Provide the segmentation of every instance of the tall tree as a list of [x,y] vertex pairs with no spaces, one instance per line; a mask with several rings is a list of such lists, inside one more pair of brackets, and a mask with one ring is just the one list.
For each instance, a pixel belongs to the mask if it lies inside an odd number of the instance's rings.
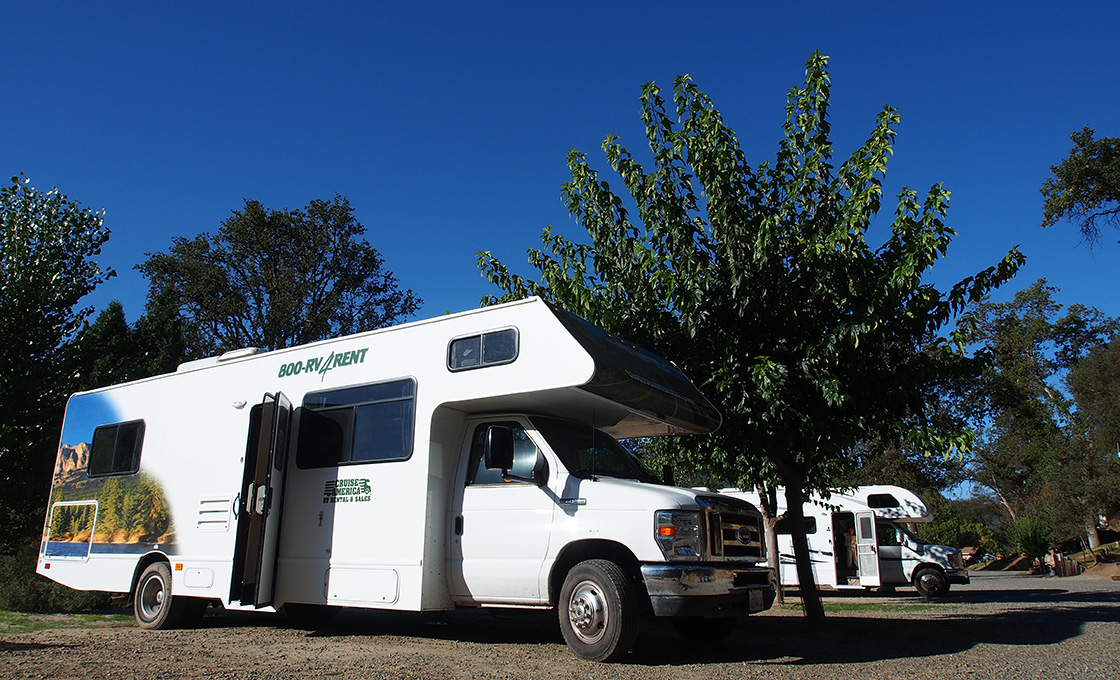
[[[833,166],[828,113],[830,89],[826,57],[816,52],[808,60],[805,84],[790,91],[777,158],[752,167],[713,103],[685,75],[674,80],[675,121],[667,112],[658,87],[650,83],[642,90],[642,116],[653,165],[647,170],[611,135],[603,144],[607,162],[619,176],[637,211],[636,218],[578,150],[568,155],[571,178],[561,190],[571,213],[587,231],[591,244],[581,244],[544,229],[545,251],[530,250],[529,261],[540,271],[540,283],[513,274],[489,253],[479,253],[483,273],[512,299],[538,293],[612,331],[676,360],[723,409],[724,424],[713,436],[689,441],[681,456],[695,455],[700,463],[741,486],[780,481],[785,489],[801,585],[813,583],[801,510],[806,490],[827,488],[852,464],[852,447],[869,439],[904,441],[933,452],[968,439],[964,433],[939,430],[930,416],[940,376],[961,361],[951,342],[933,336],[956,312],[1013,276],[1023,258],[1014,249],[1001,262],[942,293],[922,278],[934,261],[944,255],[954,233],[944,222],[949,192],[935,184],[922,201],[912,189],[900,192],[889,239],[875,249],[864,238],[880,206],[882,180],[900,116],[888,106],[880,113],[869,140],[837,168]],[[807,616],[824,616],[816,590],[810,585],[804,589]]]
[[[1120,517],[1120,406],[1120,333],[1112,336],[1107,343],[1093,349],[1070,369],[1066,381],[1078,408],[1075,426],[1086,441],[1086,455],[1095,472],[1091,477],[1081,480],[1091,501],[1090,511],[1097,509],[1100,513],[1112,518]],[[1091,531],[1088,536],[1096,548],[1096,531]]]
[[1100,494],[1094,490],[1099,484],[1120,486],[1109,456],[1093,450],[1081,421],[1079,404],[1063,386],[1069,371],[1117,332],[1118,322],[1096,310],[1075,304],[1065,309],[1053,297],[1055,290],[1042,278],[1004,303],[985,301],[968,311],[983,352],[990,360],[977,385],[971,405],[979,435],[973,452],[975,481],[993,490],[1013,524],[1031,518],[1024,526],[1046,526],[1050,542],[1056,546],[1069,539],[1085,535],[1103,509]]
[[1042,226],[1048,227],[1064,219],[1076,222],[1083,238],[1092,247],[1101,241],[1100,223],[1116,227],[1120,226],[1120,138],[1113,137],[1094,139],[1094,130],[1086,126],[1081,131],[1070,134],[1073,145],[1068,157],[1058,165],[1050,167],[1051,175],[1044,183],[1040,190],[1045,199],[1044,204]]
[[269,210],[256,201],[246,201],[243,211],[234,211],[215,235],[204,233],[193,239],[176,238],[168,252],[152,254],[138,268],[149,278],[153,293],[170,287],[177,294],[179,306],[193,333],[190,348],[202,354],[252,346],[275,349],[393,324],[413,314],[422,302],[409,290],[401,290],[376,249],[363,240],[366,228],[356,220],[348,200],[337,195],[330,201],[314,200],[301,210]]
[[165,288],[149,298],[145,312],[132,327],[128,324],[123,307],[118,301],[112,301],[98,316],[93,324],[86,325],[77,337],[78,370],[75,379],[75,389],[91,389],[174,371],[179,364],[188,358],[184,322],[179,316],[177,296],[171,288]]
[[0,189],[0,438],[0,552],[7,552],[42,528],[42,506],[56,452],[61,416],[72,378],[72,340],[92,308],[80,306],[81,299],[114,274],[93,261],[110,235],[104,224],[104,213],[85,208],[56,190],[38,191],[22,173]]

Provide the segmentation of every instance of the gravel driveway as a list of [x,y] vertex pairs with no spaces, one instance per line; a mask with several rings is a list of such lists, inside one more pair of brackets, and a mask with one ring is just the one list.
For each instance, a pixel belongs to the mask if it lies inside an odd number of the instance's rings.
[[0,627],[0,678],[159,678],[172,677],[265,678],[327,677],[464,679],[471,678],[689,679],[694,678],[903,678],[907,680],[963,678],[1120,678],[1120,582],[1100,577],[1060,578],[978,573],[969,586],[956,586],[944,600],[926,604],[908,588],[893,594],[826,597],[832,611],[823,625],[810,626],[793,607],[751,617],[725,643],[705,649],[685,645],[666,624],[651,623],[624,664],[601,665],[578,660],[565,648],[552,612],[459,612],[431,615],[347,611],[326,628],[313,631],[292,628],[282,614],[210,613],[199,630],[145,631],[122,625],[51,629],[9,636]]

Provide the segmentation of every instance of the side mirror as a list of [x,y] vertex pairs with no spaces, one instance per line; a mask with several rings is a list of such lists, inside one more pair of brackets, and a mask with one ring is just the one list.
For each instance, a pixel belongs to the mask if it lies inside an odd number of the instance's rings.
[[495,469],[506,471],[513,467],[514,457],[514,442],[512,429],[502,426],[490,426],[487,430],[484,457],[484,461],[486,469]]

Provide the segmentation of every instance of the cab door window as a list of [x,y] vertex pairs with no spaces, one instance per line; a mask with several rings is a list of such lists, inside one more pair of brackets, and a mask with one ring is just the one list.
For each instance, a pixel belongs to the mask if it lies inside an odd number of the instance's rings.
[[466,486],[527,483],[521,480],[507,480],[503,478],[501,470],[485,468],[485,446],[488,428],[492,426],[508,427],[512,432],[514,441],[514,466],[507,472],[516,477],[533,478],[534,472],[539,468],[538,461],[543,465],[543,459],[538,449],[522,426],[516,422],[481,423],[474,431],[470,453]]

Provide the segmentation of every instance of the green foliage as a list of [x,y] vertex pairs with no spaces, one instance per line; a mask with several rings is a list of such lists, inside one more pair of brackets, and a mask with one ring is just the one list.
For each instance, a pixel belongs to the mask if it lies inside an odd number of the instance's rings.
[[184,322],[179,316],[176,294],[171,288],[165,288],[149,298],[144,315],[132,327],[127,323],[122,305],[116,301],[111,302],[98,316],[93,325],[86,325],[77,337],[78,368],[75,389],[81,390],[92,389],[171,372],[181,363],[188,358]]
[[992,525],[967,516],[959,510],[957,505],[949,501],[938,493],[924,490],[921,496],[930,503],[934,518],[932,522],[916,524],[916,533],[921,539],[931,544],[952,546],[960,548],[967,547],[977,547],[983,552],[995,552],[1000,547]]
[[1078,425],[1084,429],[1090,447],[1095,455],[1114,464],[1120,463],[1120,407],[1120,349],[1120,333],[1111,337],[1107,343],[1094,348],[1069,371],[1067,378],[1067,383],[1078,407]]
[[49,580],[35,573],[40,541],[37,536],[32,540],[25,540],[13,553],[0,555],[0,610],[31,612],[71,612],[102,608],[108,605],[108,594],[99,592],[88,592],[73,590]]
[[152,254],[139,268],[150,280],[153,295],[168,287],[176,293],[177,303],[189,324],[188,346],[200,355],[251,346],[276,349],[389,325],[411,316],[422,302],[409,290],[402,291],[377,250],[364,241],[365,227],[356,220],[348,200],[337,195],[331,201],[313,200],[302,210],[268,210],[258,202],[247,200],[243,211],[234,211],[216,235],[202,234],[193,239],[176,238],[168,252]]
[[[945,223],[949,192],[936,184],[922,197],[910,189],[901,190],[887,241],[873,248],[865,238],[881,206],[883,180],[900,115],[884,107],[864,145],[835,167],[828,118],[830,91],[826,57],[816,52],[808,60],[805,84],[790,91],[777,158],[752,167],[718,110],[686,75],[674,80],[672,116],[655,84],[642,88],[642,118],[652,161],[645,167],[612,135],[602,144],[606,159],[629,196],[625,201],[591,167],[582,151],[569,153],[570,180],[561,190],[570,212],[587,231],[591,244],[574,242],[546,228],[542,236],[545,250],[529,250],[529,261],[540,273],[539,283],[513,274],[488,252],[478,254],[481,270],[505,294],[484,303],[539,294],[607,329],[677,361],[724,412],[723,427],[711,436],[686,441],[679,458],[742,487],[780,479],[788,491],[790,512],[800,512],[802,489],[826,489],[853,466],[852,448],[864,440],[904,441],[933,454],[968,445],[969,434],[934,417],[941,381],[952,372],[971,368],[958,352],[967,336],[938,339],[935,333],[954,315],[1012,277],[1024,259],[1015,249],[995,265],[941,293],[922,278],[946,251],[954,233]],[[807,545],[794,536],[799,561],[808,564]]]
[[1083,238],[1091,246],[1100,242],[1101,236],[1099,222],[1115,227],[1120,225],[1120,138],[1111,137],[1093,140],[1094,131],[1088,126],[1070,135],[1074,145],[1068,157],[1059,164],[1050,168],[1051,174],[1040,190],[1045,199],[1042,226],[1047,227],[1064,218],[1077,222]]
[[48,487],[65,400],[70,391],[73,371],[72,341],[93,308],[77,307],[80,300],[113,274],[93,261],[110,235],[103,223],[103,213],[84,208],[55,189],[44,192],[33,188],[22,174],[0,189],[0,317],[0,440],[0,555],[12,551],[25,538],[38,535],[42,525],[44,490]]
[[[1111,408],[1105,403],[1103,413],[1093,405],[1090,396],[1106,388],[1110,367],[1101,372],[1090,370],[1091,362],[1083,372],[1070,373],[1081,361],[1105,350],[1099,348],[1120,329],[1118,321],[1078,304],[1065,309],[1053,300],[1054,289],[1042,280],[1019,292],[1010,303],[981,303],[968,312],[988,364],[969,403],[979,434],[974,453],[974,480],[993,490],[1013,521],[1030,515],[1047,524],[1047,535],[1055,545],[1084,534],[1102,514],[1116,508],[1120,476],[1114,451],[1095,442],[1087,422],[1090,411],[1099,422],[1106,422]],[[1068,393],[1061,388],[1066,375],[1081,375],[1078,390]]]
[[1033,515],[1028,515],[1015,521],[1009,526],[1007,535],[1014,549],[1035,560],[1041,560],[1047,553],[1051,547],[1050,535],[1046,521]]

